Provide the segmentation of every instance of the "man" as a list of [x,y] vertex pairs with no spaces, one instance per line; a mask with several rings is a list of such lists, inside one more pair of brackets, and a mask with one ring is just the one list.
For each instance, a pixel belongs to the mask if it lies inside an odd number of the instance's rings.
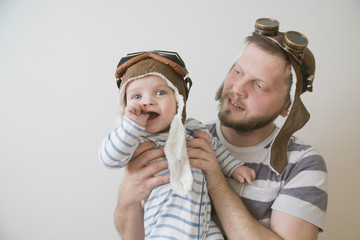
[[[309,114],[300,99],[300,95],[307,90],[311,91],[312,83],[315,70],[315,61],[311,52],[307,47],[307,38],[296,32],[278,33],[278,21],[271,19],[259,19],[256,23],[256,29],[253,35],[247,38],[247,45],[240,57],[237,59],[217,93],[216,98],[220,101],[219,120],[214,124],[208,125],[210,132],[229,148],[232,153],[249,166],[255,169],[257,177],[253,184],[245,186],[232,179],[225,179],[218,165],[208,137],[203,132],[196,132],[196,138],[188,141],[190,164],[201,169],[205,172],[209,192],[215,211],[228,239],[317,239],[319,230],[323,230],[327,200],[327,173],[323,158],[312,146],[305,145],[291,135],[309,120]],[[119,199],[115,215],[115,224],[124,239],[143,239],[143,211],[140,202],[146,198],[152,188],[168,181],[168,176],[151,177],[157,172],[166,168],[166,161],[161,161],[145,166],[150,160],[163,156],[163,151],[159,149],[149,150],[153,147],[151,143],[147,143],[138,148],[133,161],[128,166],[119,194]],[[274,121],[279,115],[286,118],[282,128],[275,127]]]

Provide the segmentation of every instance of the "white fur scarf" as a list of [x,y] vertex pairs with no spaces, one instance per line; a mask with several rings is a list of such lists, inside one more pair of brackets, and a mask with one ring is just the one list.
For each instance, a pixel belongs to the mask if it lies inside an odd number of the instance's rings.
[[169,136],[165,144],[164,151],[167,158],[169,171],[170,171],[170,183],[174,193],[179,195],[184,196],[190,191],[192,186],[193,178],[190,166],[187,152],[186,139],[186,133],[185,129],[181,120],[181,115],[177,114],[172,121],[171,126],[169,132]]

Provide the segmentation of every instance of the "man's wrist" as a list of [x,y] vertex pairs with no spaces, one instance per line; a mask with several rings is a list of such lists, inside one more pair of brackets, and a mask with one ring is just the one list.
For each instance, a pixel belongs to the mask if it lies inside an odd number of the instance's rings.
[[231,188],[227,182],[225,176],[221,174],[217,177],[217,181],[210,186],[208,187],[208,191],[209,195],[215,194],[219,192],[225,192],[223,191],[227,189],[231,190]]

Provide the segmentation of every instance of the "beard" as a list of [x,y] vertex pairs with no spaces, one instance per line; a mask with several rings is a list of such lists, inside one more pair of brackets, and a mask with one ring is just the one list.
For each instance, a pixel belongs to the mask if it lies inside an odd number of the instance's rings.
[[218,114],[218,117],[222,125],[233,129],[237,131],[238,132],[246,133],[254,131],[262,128],[274,122],[279,115],[279,113],[276,113],[270,116],[261,116],[253,117],[246,119],[234,121],[228,119],[228,117],[231,113],[230,110],[220,110]]
[[223,94],[223,83],[218,90],[215,99],[219,101],[219,110],[218,117],[222,125],[233,129],[238,132],[247,133],[260,129],[274,122],[280,114],[282,110],[282,108],[281,108],[273,114],[271,115],[256,116],[245,119],[231,120],[229,118],[230,113],[231,115],[231,110],[222,108],[224,101],[228,98],[228,94]]

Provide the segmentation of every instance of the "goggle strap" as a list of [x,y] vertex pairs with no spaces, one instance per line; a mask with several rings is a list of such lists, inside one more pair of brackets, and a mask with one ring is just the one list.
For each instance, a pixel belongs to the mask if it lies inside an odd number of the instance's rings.
[[122,78],[116,78],[116,84],[119,89],[120,87],[120,85],[122,81]]
[[189,93],[190,90],[192,86],[192,81],[190,77],[188,76],[186,76],[184,80],[185,84],[186,96],[186,100],[187,100]]
[[[306,72],[308,72],[308,68],[305,62],[304,61],[300,61],[290,50],[288,50],[281,45],[277,40],[268,36],[265,37],[271,40],[277,44],[288,53],[291,54],[294,59],[298,62],[301,67],[301,70],[303,78],[303,82],[302,93],[306,91],[312,92],[312,80],[314,77],[311,78],[311,76]],[[312,79],[310,80],[308,79]]]
[[314,75],[310,75],[308,72],[308,67],[304,61],[301,67],[301,71],[303,76],[303,86],[302,93],[307,91],[312,92],[313,90],[313,83]]

